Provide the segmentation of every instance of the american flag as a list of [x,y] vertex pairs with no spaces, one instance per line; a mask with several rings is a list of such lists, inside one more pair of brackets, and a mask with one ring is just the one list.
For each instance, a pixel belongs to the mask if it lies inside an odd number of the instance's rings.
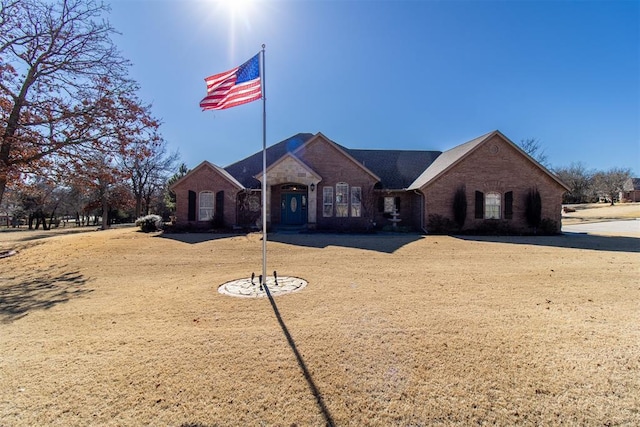
[[200,102],[200,106],[204,111],[209,110],[220,110],[233,107],[260,99],[262,95],[260,69],[259,58],[259,54],[256,55],[240,66],[228,71],[205,78],[207,89],[207,96]]

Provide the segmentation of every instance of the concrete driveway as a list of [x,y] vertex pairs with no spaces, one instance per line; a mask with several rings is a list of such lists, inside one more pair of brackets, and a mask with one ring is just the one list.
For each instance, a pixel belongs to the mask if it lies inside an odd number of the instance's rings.
[[615,221],[597,222],[582,224],[565,225],[561,228],[563,233],[600,234],[634,237],[640,238],[640,219],[633,220],[621,220]]

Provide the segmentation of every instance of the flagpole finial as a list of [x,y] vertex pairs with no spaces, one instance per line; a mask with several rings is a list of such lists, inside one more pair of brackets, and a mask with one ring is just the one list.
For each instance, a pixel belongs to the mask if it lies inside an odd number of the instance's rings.
[[263,42],[262,47],[263,51],[264,50],[266,46]]

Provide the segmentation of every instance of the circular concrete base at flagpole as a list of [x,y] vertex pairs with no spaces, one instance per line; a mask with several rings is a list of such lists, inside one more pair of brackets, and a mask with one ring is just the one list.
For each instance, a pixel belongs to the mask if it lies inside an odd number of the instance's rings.
[[[260,284],[257,276],[253,280],[250,278],[239,279],[227,282],[218,287],[218,293],[225,295],[247,298],[256,298],[267,297],[267,293],[264,289],[260,290]],[[308,285],[306,280],[300,278],[287,276],[277,276],[277,284],[272,275],[267,278],[266,284],[272,297],[296,292],[301,290]]]
[[0,251],[0,258],[3,258],[12,256],[16,254],[18,252],[14,250],[8,250],[6,251]]

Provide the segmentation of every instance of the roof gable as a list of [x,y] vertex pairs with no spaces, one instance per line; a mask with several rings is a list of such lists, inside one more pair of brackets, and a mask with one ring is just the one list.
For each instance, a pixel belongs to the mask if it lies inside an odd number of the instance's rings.
[[[321,177],[313,170],[307,165],[293,154],[287,153],[282,157],[272,164],[267,168],[267,175],[271,172],[276,171],[280,168],[288,165],[293,164],[298,167],[305,171],[309,176],[313,177],[316,181],[320,181]],[[262,183],[262,170],[254,177]]]
[[484,141],[494,134],[491,132],[474,139],[444,152],[431,164],[416,179],[409,187],[410,190],[421,188],[434,180],[455,164],[457,163],[480,145],[480,143]]
[[[321,140],[329,144],[355,165],[379,181],[380,179],[376,174],[349,154],[348,150],[326,137],[319,132],[315,135],[308,133],[300,133],[267,148],[266,151],[267,169],[288,154],[293,154],[295,158],[300,159],[296,154],[302,152],[306,146],[315,141]],[[261,188],[260,181],[256,178],[262,173],[262,150],[248,157],[224,168],[224,169],[246,188]]]
[[[224,168],[224,169],[246,188],[260,188],[260,182],[255,177],[262,172],[262,150],[246,158],[230,165]],[[308,133],[299,133],[272,146],[266,149],[267,168],[288,153],[294,152],[302,145],[315,135]]]
[[366,173],[373,177],[376,181],[380,181],[380,178],[371,170],[363,164],[354,158],[349,152],[349,150],[336,143],[328,138],[320,132],[319,132],[294,151],[294,154],[304,151],[306,147],[313,143],[317,141],[323,141],[328,144],[332,147],[349,161],[361,169]]
[[640,178],[630,178],[624,183],[623,187],[623,191],[636,191],[640,190]]
[[460,162],[476,150],[486,142],[497,136],[516,150],[529,161],[533,163],[554,181],[559,185],[569,191],[568,187],[546,168],[526,153],[516,144],[511,141],[499,131],[495,130],[457,146],[444,152],[409,186],[409,190],[419,189],[433,182]]
[[[476,150],[487,141],[496,135],[516,150],[525,158],[534,164],[561,186],[568,191],[568,187],[553,174],[500,132],[495,130],[452,148],[444,152],[415,150],[381,150],[349,149],[334,142],[321,133],[299,133],[266,149],[267,170],[290,154],[304,165],[300,154],[311,144],[318,141],[323,141],[331,146],[348,160],[378,181],[384,189],[411,190],[419,189],[429,184],[445,173]],[[262,150],[252,155],[228,166],[223,169],[211,166],[223,171],[242,188],[261,188],[259,177],[262,171]]]
[[230,174],[224,169],[217,166],[213,164],[208,161],[203,161],[197,166],[185,175],[170,186],[171,191],[182,183],[186,181],[195,174],[204,168],[209,168],[213,170],[239,189],[244,189],[244,186]]

